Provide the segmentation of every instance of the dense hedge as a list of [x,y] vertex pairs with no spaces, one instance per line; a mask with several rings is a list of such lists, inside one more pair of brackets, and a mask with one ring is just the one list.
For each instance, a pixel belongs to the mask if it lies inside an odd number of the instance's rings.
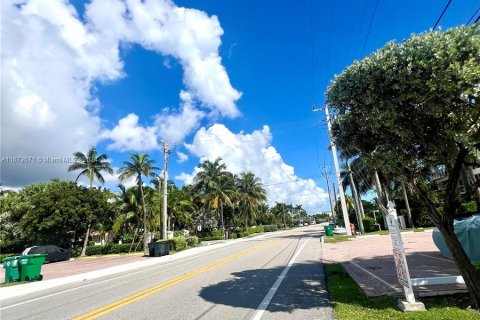
[[134,245],[130,244],[115,244],[100,246],[87,246],[86,251],[86,256],[99,255],[115,254],[122,253],[127,253],[136,251],[138,252],[143,251],[143,244],[141,243],[137,246],[136,242]]
[[261,233],[265,232],[265,231],[263,226],[258,226],[254,227],[248,228],[248,234],[257,233]]
[[362,219],[362,220],[364,227],[365,232],[371,232],[375,231],[375,222],[373,218],[367,216],[363,218]]
[[181,236],[182,237],[174,237],[171,241],[172,246],[173,250],[178,251],[180,251],[186,249],[187,245],[187,241],[185,237]]
[[221,240],[223,239],[223,235],[221,230],[214,230],[216,231],[206,232],[208,233],[203,233],[200,235],[200,239],[203,241],[217,240]]
[[198,237],[194,236],[190,236],[186,238],[187,244],[190,247],[194,247],[198,245],[199,241]]
[[265,225],[264,227],[264,231],[267,232],[271,232],[278,231],[278,226],[276,225]]

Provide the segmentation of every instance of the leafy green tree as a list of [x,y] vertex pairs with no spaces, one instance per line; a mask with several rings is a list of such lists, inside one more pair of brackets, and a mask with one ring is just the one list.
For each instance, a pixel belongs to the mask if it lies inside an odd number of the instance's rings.
[[210,208],[217,210],[220,218],[222,232],[225,236],[225,228],[223,214],[223,208],[225,204],[232,206],[231,198],[234,194],[234,186],[233,175],[226,170],[226,166],[219,157],[213,162],[206,160],[198,166],[200,170],[194,178],[195,191],[199,192],[205,204]]
[[118,171],[120,180],[124,180],[134,176],[136,177],[136,182],[140,190],[140,197],[142,206],[143,218],[144,249],[144,254],[148,256],[147,237],[147,215],[145,203],[145,197],[143,185],[142,175],[146,177],[154,177],[154,171],[160,169],[154,166],[155,161],[149,158],[149,155],[145,154],[131,154],[130,156],[131,162],[127,161],[123,161],[123,166]]
[[18,236],[23,246],[47,244],[55,244],[66,248],[70,247],[72,240],[76,241],[78,237],[86,232],[88,217],[93,215],[98,223],[108,225],[113,219],[114,213],[107,200],[111,197],[111,193],[104,190],[88,189],[70,181],[53,180],[49,182],[29,185],[23,188],[18,194],[19,200],[23,205],[18,208],[17,219],[20,232]]
[[[333,123],[333,135],[337,146],[345,153],[364,158],[372,167],[382,168],[383,172],[409,184],[425,205],[429,217],[442,234],[464,279],[475,307],[480,309],[480,276],[466,255],[454,232],[453,222],[458,211],[461,200],[456,190],[464,166],[479,166],[480,144],[480,109],[478,104],[480,88],[480,26],[476,24],[470,27],[461,27],[441,32],[429,32],[414,36],[400,44],[392,42],[367,58],[348,67],[336,78],[328,90],[328,101],[337,116]],[[435,191],[435,182],[429,178],[432,168],[443,167],[448,179],[445,191]]]
[[260,178],[256,177],[253,173],[249,172],[243,172],[235,179],[235,185],[238,191],[238,197],[239,209],[242,216],[244,216],[245,226],[245,230],[248,230],[248,221],[256,218],[258,212],[258,208],[262,202],[267,200],[266,192],[264,188],[263,184]]
[[[74,163],[69,166],[68,171],[69,172],[78,170],[82,170],[77,177],[76,182],[83,174],[87,177],[89,181],[89,188],[92,189],[93,187],[93,182],[95,178],[102,183],[106,182],[105,181],[102,175],[102,170],[113,175],[113,170],[110,165],[108,161],[108,156],[104,154],[97,156],[97,151],[95,147],[91,147],[86,155],[81,152],[74,152]],[[81,253],[81,256],[85,256],[87,244],[90,233],[92,223],[95,218],[92,214],[87,217],[88,225]]]

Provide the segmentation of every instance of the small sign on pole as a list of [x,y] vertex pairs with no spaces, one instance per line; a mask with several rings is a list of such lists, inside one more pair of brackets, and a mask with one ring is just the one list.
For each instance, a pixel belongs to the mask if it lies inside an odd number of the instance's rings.
[[407,262],[404,251],[403,243],[399,226],[396,213],[395,204],[390,200],[388,204],[388,213],[386,216],[386,220],[388,225],[389,233],[391,238],[393,250],[393,255],[396,268],[398,281],[403,286],[405,294],[406,301],[410,304],[416,303],[414,295],[413,288],[411,281]]

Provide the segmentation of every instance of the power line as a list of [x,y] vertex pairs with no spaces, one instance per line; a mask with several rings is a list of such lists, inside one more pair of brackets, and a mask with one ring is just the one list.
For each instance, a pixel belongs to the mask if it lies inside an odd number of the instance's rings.
[[475,25],[480,19],[480,14],[474,22]]
[[452,0],[449,0],[445,7],[444,8],[441,14],[437,20],[432,30],[433,31],[435,31],[436,28],[440,22],[448,8]]
[[361,57],[363,57],[364,52],[371,30],[376,13],[378,7],[379,1],[380,0],[376,0],[375,6],[372,14],[367,32],[367,34],[364,41],[361,53]]
[[[467,25],[471,24],[470,23],[474,18],[480,10],[480,6],[471,17],[466,24]],[[477,23],[478,19],[478,17],[476,21]]]

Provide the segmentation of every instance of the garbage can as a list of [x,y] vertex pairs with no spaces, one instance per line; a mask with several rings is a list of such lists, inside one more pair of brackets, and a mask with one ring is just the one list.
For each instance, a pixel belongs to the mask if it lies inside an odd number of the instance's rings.
[[169,254],[170,246],[170,241],[161,241],[157,242],[152,242],[148,244],[149,252],[149,256],[152,257],[158,257],[162,256],[167,255]]
[[324,228],[326,236],[333,236],[333,227],[332,229],[331,225],[325,225]]
[[35,254],[31,255],[23,255],[18,257],[20,268],[20,281],[30,281],[41,280],[44,278],[41,274],[41,268],[45,261],[47,254]]
[[5,270],[5,283],[14,282],[14,281],[18,281],[20,276],[19,277],[18,260],[18,256],[13,256],[15,257],[7,257],[3,259],[3,267]]

